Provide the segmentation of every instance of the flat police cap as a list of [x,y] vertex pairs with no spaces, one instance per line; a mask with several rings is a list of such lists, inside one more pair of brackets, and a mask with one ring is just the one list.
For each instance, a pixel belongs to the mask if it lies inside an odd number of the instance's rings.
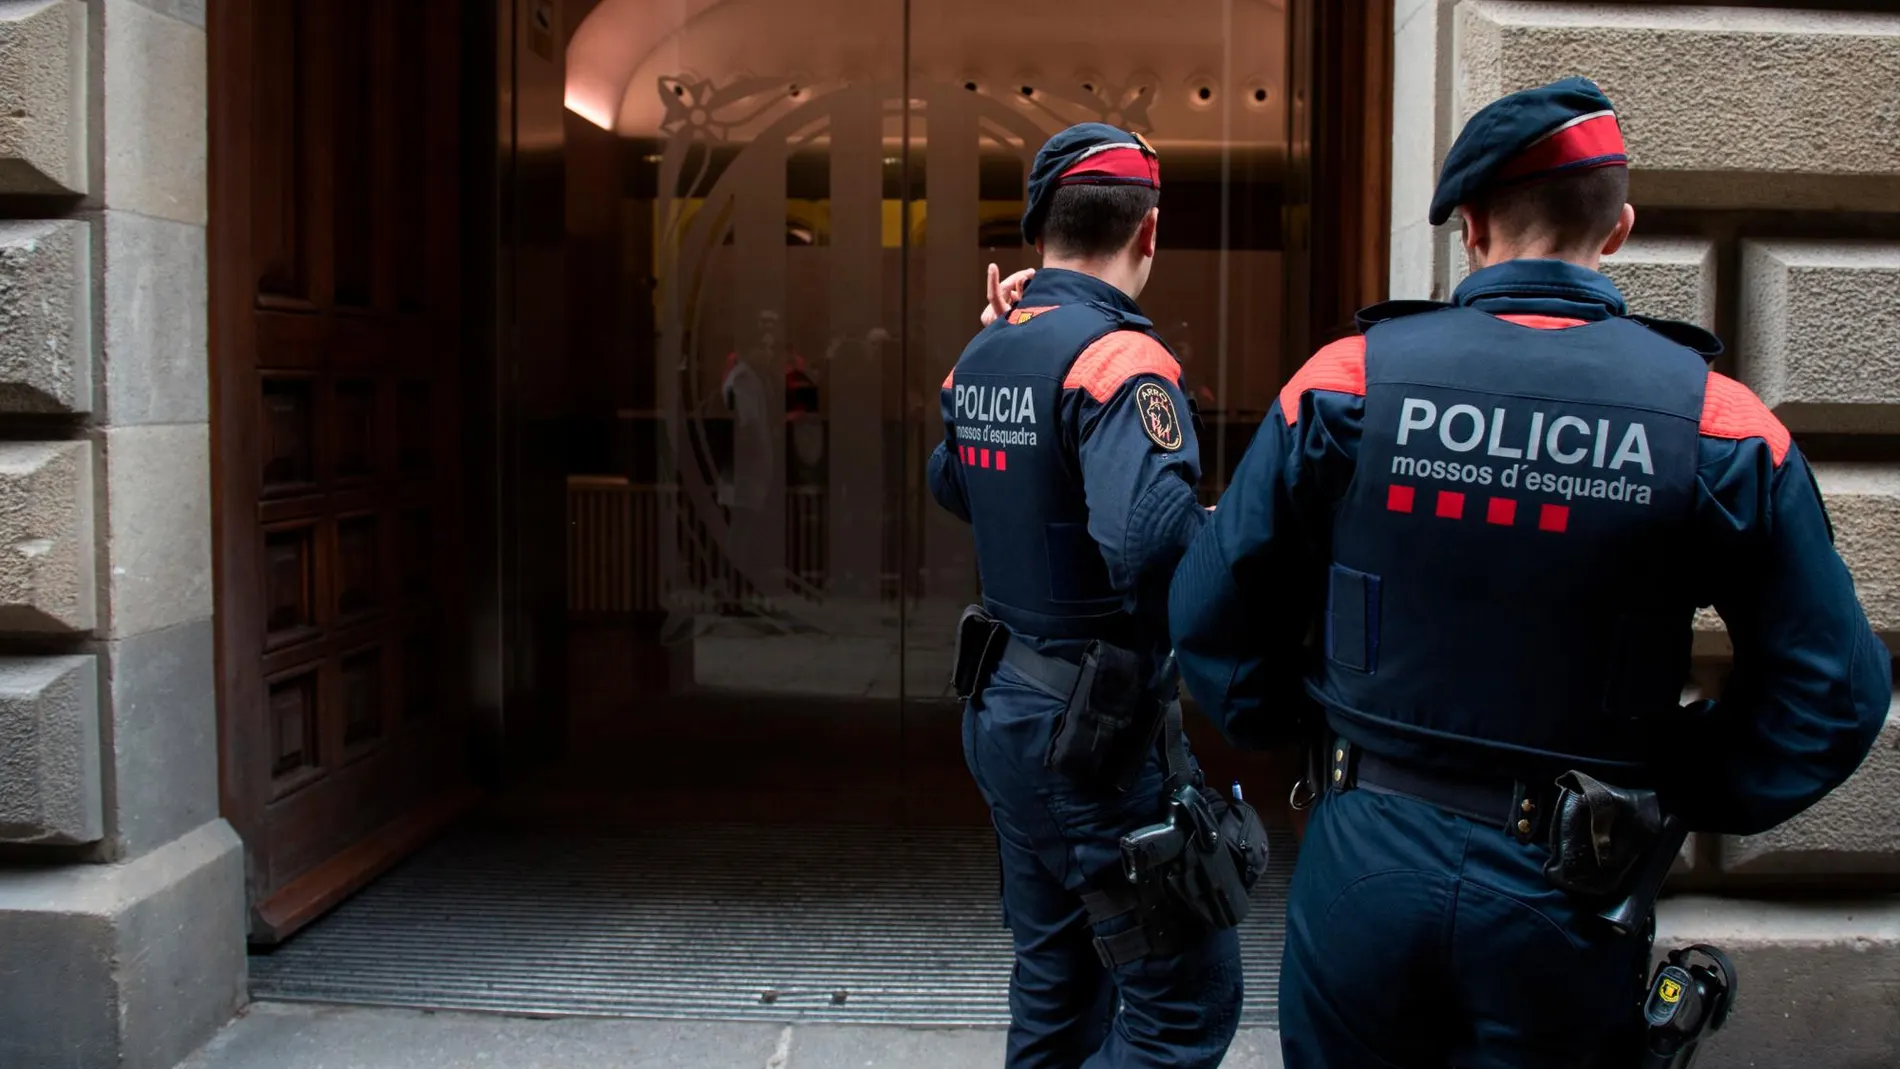
[[1575,77],[1505,96],[1481,109],[1464,127],[1445,160],[1428,216],[1432,226],[1444,223],[1460,205],[1471,203],[1488,190],[1530,183],[1565,173],[1605,166],[1628,166],[1625,145],[1611,102],[1591,80]]
[[1033,244],[1037,239],[1056,189],[1074,185],[1133,185],[1159,189],[1158,156],[1142,137],[1102,123],[1081,123],[1057,133],[1037,152],[1028,181],[1027,202],[1021,228],[1026,242]]

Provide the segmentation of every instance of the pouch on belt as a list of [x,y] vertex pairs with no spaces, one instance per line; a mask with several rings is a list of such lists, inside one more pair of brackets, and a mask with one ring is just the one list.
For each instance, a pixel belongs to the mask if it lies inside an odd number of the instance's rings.
[[1650,855],[1661,836],[1664,823],[1659,800],[1654,791],[1613,787],[1579,771],[1570,771],[1557,780],[1559,792],[1551,819],[1549,854],[1544,873],[1554,886],[1583,898],[1601,900],[1627,893],[1640,863]]
[[968,701],[981,687],[1002,656],[1009,637],[1007,629],[979,606],[967,606],[959,620],[953,658],[953,690],[960,701]]

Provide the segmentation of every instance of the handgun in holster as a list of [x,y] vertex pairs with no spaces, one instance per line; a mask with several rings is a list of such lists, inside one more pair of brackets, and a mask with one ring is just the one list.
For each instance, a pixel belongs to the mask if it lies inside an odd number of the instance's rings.
[[[1675,815],[1665,815],[1655,791],[1616,788],[1574,770],[1557,779],[1558,793],[1552,817],[1546,875],[1556,886],[1600,907],[1597,915],[1619,936],[1654,938],[1654,906],[1688,834],[1686,825]],[[1641,1006],[1642,1032],[1638,1065],[1643,1069],[1687,1069],[1707,1036],[1723,1027],[1733,1007],[1736,973],[1726,954],[1713,947],[1699,944],[1670,952],[1656,970]]]
[[1238,926],[1249,913],[1251,888],[1264,871],[1267,854],[1265,834],[1255,811],[1241,799],[1211,801],[1201,788],[1189,783],[1176,789],[1169,799],[1166,819],[1130,833],[1121,840],[1124,874],[1133,885],[1153,884],[1210,929],[1218,930]]
[[[1151,955],[1176,953],[1208,931],[1236,927],[1248,913],[1250,890],[1264,872],[1268,861],[1267,835],[1255,809],[1246,803],[1236,783],[1231,800],[1207,791],[1187,752],[1180,700],[1147,698],[1150,708],[1139,716],[1109,689],[1085,708],[1078,699],[1084,690],[1102,692],[1100,685],[1077,689],[1050,755],[1051,768],[1063,769],[1070,761],[1104,771],[1125,768],[1129,755],[1144,765],[1160,742],[1166,771],[1162,794],[1162,820],[1121,837],[1121,870],[1098,875],[1081,897],[1093,925],[1117,922],[1117,931],[1094,939],[1098,956],[1110,969]],[[1110,647],[1094,651],[1106,655],[1091,671],[1113,680],[1123,658]],[[1098,772],[1092,778],[1099,785],[1127,780]],[[1171,660],[1157,676],[1169,682],[1175,678]],[[1113,745],[1098,746],[1092,740],[1117,740]],[[1158,709],[1158,724],[1146,719]],[[1133,914],[1133,926],[1119,922]],[[1114,727],[1125,721],[1133,731]]]
[[1255,809],[1246,802],[1237,783],[1229,799],[1207,790],[1188,760],[1178,700],[1168,703],[1161,736],[1168,771],[1166,812],[1161,822],[1129,832],[1121,841],[1124,875],[1131,886],[1153,888],[1208,927],[1217,930],[1237,926],[1249,913],[1251,889],[1264,872],[1268,861],[1267,835]]

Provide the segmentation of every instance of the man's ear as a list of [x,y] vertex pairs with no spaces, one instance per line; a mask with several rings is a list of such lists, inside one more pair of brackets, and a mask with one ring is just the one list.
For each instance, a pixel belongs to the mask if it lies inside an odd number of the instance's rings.
[[1602,255],[1611,255],[1618,251],[1625,243],[1632,232],[1635,220],[1635,210],[1632,205],[1626,203],[1622,208],[1617,225],[1606,240],[1601,250]]
[[1138,245],[1142,255],[1147,258],[1151,258],[1156,254],[1158,229],[1158,206],[1150,209],[1144,218],[1137,236]]
[[1042,238],[1038,237],[1034,243],[1035,250],[1040,258],[1045,255],[1044,248],[1044,243]]
[[1476,212],[1468,206],[1459,206],[1458,211],[1463,223],[1462,245],[1469,251],[1483,256],[1488,250],[1490,242],[1489,221],[1486,215]]

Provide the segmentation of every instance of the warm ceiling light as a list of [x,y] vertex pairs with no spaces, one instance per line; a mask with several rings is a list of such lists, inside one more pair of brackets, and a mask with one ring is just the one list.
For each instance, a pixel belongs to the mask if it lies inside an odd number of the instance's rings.
[[614,127],[615,109],[604,105],[597,101],[586,99],[585,95],[576,91],[575,87],[569,87],[564,101],[566,108],[604,130],[612,131]]

